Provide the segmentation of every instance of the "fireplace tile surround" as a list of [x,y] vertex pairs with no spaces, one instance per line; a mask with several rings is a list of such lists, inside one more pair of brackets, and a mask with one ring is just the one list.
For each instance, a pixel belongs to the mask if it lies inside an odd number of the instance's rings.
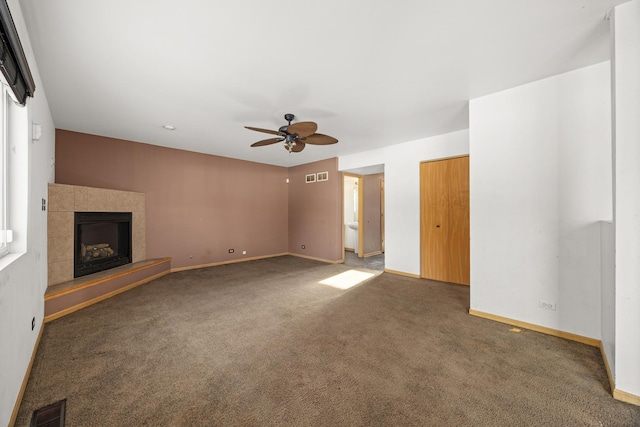
[[138,262],[146,259],[145,220],[145,194],[143,193],[88,187],[62,184],[49,184],[48,221],[48,285],[50,286],[74,280],[74,212],[132,212],[132,262]]

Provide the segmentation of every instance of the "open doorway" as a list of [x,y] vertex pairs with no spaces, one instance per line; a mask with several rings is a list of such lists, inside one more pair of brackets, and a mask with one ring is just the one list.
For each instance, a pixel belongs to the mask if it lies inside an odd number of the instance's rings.
[[377,270],[384,270],[384,169],[383,165],[373,167],[343,172],[343,199],[344,215],[343,228],[344,254],[345,264],[349,265],[369,268]]
[[343,179],[343,204],[344,212],[343,216],[344,238],[344,248],[345,252],[352,252],[362,258],[359,234],[359,226],[361,221],[360,214],[363,211],[360,198],[361,194],[359,190],[361,185],[362,177],[351,174],[344,174]]

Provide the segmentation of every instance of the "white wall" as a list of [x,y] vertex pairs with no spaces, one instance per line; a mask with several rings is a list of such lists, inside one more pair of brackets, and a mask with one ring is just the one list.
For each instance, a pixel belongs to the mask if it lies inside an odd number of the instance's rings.
[[640,341],[638,329],[640,323],[640,150],[640,1],[636,0],[616,6],[613,19],[614,37],[613,73],[614,99],[614,138],[615,156],[614,160],[615,248],[615,377],[616,389],[635,395],[640,397]]
[[345,171],[370,166],[384,164],[385,184],[385,268],[415,275],[420,275],[420,163],[424,161],[468,154],[468,129],[447,134],[404,143],[339,158],[339,171]]
[[605,353],[611,374],[615,378],[616,367],[615,366],[615,269],[614,246],[614,227],[612,221],[601,221],[601,301],[601,339],[602,347]]
[[[600,241],[600,220],[612,220],[610,67],[608,62],[556,76],[470,101],[471,283],[471,309],[597,339],[601,336]],[[557,304],[555,311],[538,307],[541,300]]]
[[[7,425],[10,418],[40,330],[42,326],[44,294],[47,284],[47,214],[41,210],[41,199],[47,199],[47,184],[54,181],[53,165],[55,129],[28,37],[18,0],[9,0],[8,3],[36,84],[35,98],[29,99],[26,112],[29,124],[34,122],[42,125],[42,136],[39,141],[31,142],[31,125],[27,137],[19,141],[14,141],[17,155],[26,158],[25,167],[18,174],[20,182],[10,182],[10,188],[17,188],[25,203],[18,207],[17,212],[22,212],[23,217],[15,219],[22,234],[24,253],[0,271],[0,425]],[[30,330],[32,317],[36,318],[35,331]],[[26,227],[26,240],[24,235]]]

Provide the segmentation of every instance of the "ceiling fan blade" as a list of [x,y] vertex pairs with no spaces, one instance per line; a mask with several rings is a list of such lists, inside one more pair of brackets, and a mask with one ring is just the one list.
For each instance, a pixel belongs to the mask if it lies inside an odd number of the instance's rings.
[[293,124],[289,125],[287,129],[288,133],[292,134],[296,134],[301,137],[307,137],[314,134],[317,129],[317,124],[314,122],[300,122]]
[[251,144],[251,147],[255,147],[264,146],[272,144],[283,141],[285,139],[283,138],[273,138],[269,139],[263,140]]
[[316,134],[318,133],[305,137],[304,142],[308,144],[319,145],[327,145],[334,144],[338,142],[338,140],[330,136],[322,134]]
[[267,133],[275,135],[280,135],[284,136],[284,133],[277,131],[259,128],[258,128],[247,126],[244,127],[247,128],[247,129],[260,132]]
[[293,146],[291,151],[294,152],[301,152],[305,147],[305,143],[299,140],[295,140],[295,145]]

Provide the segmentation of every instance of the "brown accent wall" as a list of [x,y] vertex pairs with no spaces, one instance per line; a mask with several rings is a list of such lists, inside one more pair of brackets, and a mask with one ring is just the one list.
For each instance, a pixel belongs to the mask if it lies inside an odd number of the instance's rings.
[[[288,198],[291,187],[286,184],[287,168],[179,150],[62,130],[56,130],[56,183],[141,192],[146,194],[146,240],[147,258],[173,257],[172,267],[176,268],[286,253],[289,247],[288,232],[289,220]],[[336,182],[337,160],[334,161],[330,185]],[[325,246],[312,241],[310,247]],[[236,251],[232,255],[227,252],[232,248]],[[313,253],[324,254],[322,250]]]
[[[340,262],[343,258],[342,237],[343,202],[342,197],[342,173],[338,171],[338,158],[333,158],[289,168],[289,248],[289,252],[320,259]],[[305,178],[307,174],[314,173],[328,171],[328,180],[311,183],[306,183]]]
[[365,255],[379,252],[381,251],[381,184],[384,174],[376,174],[364,176],[364,252]]

